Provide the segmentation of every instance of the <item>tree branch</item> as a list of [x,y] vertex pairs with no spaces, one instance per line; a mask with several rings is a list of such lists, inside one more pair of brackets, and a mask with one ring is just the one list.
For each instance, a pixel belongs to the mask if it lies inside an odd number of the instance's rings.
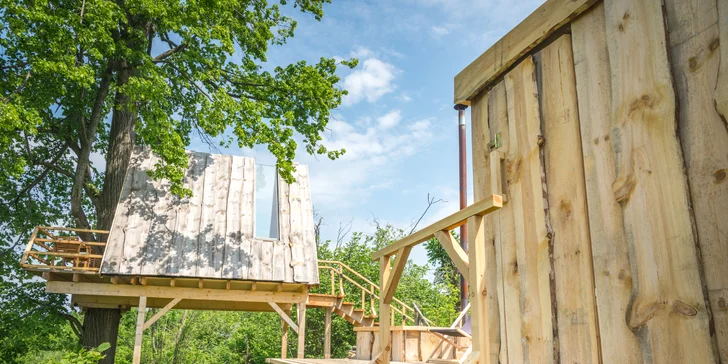
[[[106,101],[110,87],[114,64],[110,61],[107,66],[102,77],[93,107],[88,126],[85,134],[81,136],[81,152],[78,156],[76,170],[71,195],[71,212],[75,219],[78,227],[91,228],[90,224],[83,209],[83,193],[86,189],[87,172],[89,164],[90,153],[101,117],[102,111]],[[91,236],[82,238],[87,239],[94,238]],[[88,195],[93,199],[92,195]]]
[[430,197],[430,196],[429,192],[427,195],[427,199],[428,205],[422,214],[419,218],[414,224],[409,234],[412,234],[415,230],[417,226],[424,217],[428,211],[431,207],[433,205],[440,202],[446,202],[441,199],[435,200],[434,196]]
[[153,60],[154,64],[162,61],[172,55],[182,51],[188,46],[184,43],[181,44],[156,56]]
[[[32,163],[46,166],[46,169],[27,186],[23,190],[18,193],[13,201],[12,205],[16,205],[19,200],[42,181],[46,177],[48,173],[50,168],[44,164],[46,162],[36,163],[31,161]],[[55,166],[56,164],[65,153],[68,149],[68,145],[64,145],[59,151],[53,158],[49,165]],[[27,152],[30,153],[30,151]]]

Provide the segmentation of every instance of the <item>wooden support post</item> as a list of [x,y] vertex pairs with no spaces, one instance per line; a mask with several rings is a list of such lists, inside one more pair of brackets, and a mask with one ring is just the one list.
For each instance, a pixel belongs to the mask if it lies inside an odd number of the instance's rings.
[[380,295],[381,293],[379,311],[380,351],[379,356],[372,361],[377,364],[388,364],[390,361],[390,339],[391,333],[390,329],[391,321],[390,304],[391,300],[387,301],[384,297],[386,284],[389,280],[391,272],[391,268],[390,264],[391,260],[391,256],[382,256],[380,259]]
[[[282,327],[281,348],[281,358],[283,359],[287,358],[288,336],[288,324],[286,320],[282,319]],[[292,310],[286,310],[285,313],[289,318]]]
[[325,331],[324,335],[325,339],[324,344],[324,359],[331,359],[331,324],[333,307],[327,307],[325,314]]
[[297,359],[304,359],[305,335],[305,330],[306,308],[306,303],[297,303],[298,315],[298,338]]
[[335,295],[335,273],[333,269],[330,270],[331,278],[331,295]]
[[143,332],[145,320],[145,314],[147,299],[144,295],[139,298],[138,313],[136,326],[135,341],[133,355],[133,364],[141,364],[141,354],[142,346]]
[[470,289],[471,315],[472,337],[472,353],[478,353],[483,360],[481,364],[485,364],[489,362],[489,341],[486,304],[487,287],[485,287],[485,274],[486,270],[485,261],[484,216],[473,216],[468,221],[468,235],[470,240],[469,259],[470,277],[469,275]]

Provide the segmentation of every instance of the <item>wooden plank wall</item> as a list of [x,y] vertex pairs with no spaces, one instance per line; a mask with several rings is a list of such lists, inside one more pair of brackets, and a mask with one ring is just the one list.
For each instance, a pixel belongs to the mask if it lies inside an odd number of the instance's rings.
[[[496,266],[486,270],[489,337],[492,355],[480,356],[482,363],[728,363],[728,124],[722,111],[727,87],[719,83],[728,62],[728,39],[720,40],[728,26],[728,0],[612,0],[597,2],[530,55],[523,58],[470,101],[472,106],[474,199],[500,192],[508,199],[504,207],[486,220],[487,261]],[[495,149],[487,145],[499,136],[502,144]]]
[[318,284],[318,275],[312,206],[306,166],[297,166],[296,183],[289,185],[279,178],[278,187],[280,234],[279,241],[254,238],[256,165],[253,158],[188,152],[189,164],[184,183],[193,196],[181,199],[169,193],[169,181],[154,181],[146,174],[159,160],[149,149],[137,148],[134,153],[109,236],[101,273],[135,275],[210,278]]

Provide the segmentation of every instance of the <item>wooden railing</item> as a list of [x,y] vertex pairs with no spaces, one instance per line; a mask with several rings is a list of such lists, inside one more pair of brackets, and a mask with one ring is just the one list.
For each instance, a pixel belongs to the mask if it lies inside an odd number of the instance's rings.
[[[347,265],[339,261],[323,260],[319,260],[319,270],[330,271],[330,294],[342,297],[348,296],[345,290],[345,282],[355,287],[358,291],[356,297],[360,308],[366,312],[368,306],[370,315],[378,316],[376,308],[380,299],[380,294],[381,290],[379,286]],[[400,317],[402,326],[415,323],[416,312],[414,308],[404,303],[397,298],[393,298],[394,305],[390,308]],[[394,325],[395,315],[391,315],[390,323]]]
[[85,241],[80,238],[79,233],[102,234],[108,234],[108,231],[59,227],[38,226],[34,229],[21,259],[20,266],[25,269],[47,271],[83,273],[98,273],[106,243],[98,241]]
[[[468,356],[480,355],[480,350],[487,350],[487,335],[480,331],[486,326],[484,298],[482,294],[472,294],[474,292],[485,292],[485,247],[484,222],[485,216],[503,207],[503,196],[493,195],[463,209],[373,253],[372,258],[380,261],[380,280],[382,286],[379,310],[381,316],[379,330],[380,353],[371,363],[376,364],[386,364],[390,363],[391,345],[391,328],[386,317],[391,315],[393,296],[403,272],[410,253],[413,247],[435,237],[463,276],[467,278],[471,289],[471,306],[470,310],[473,335],[472,349]],[[452,230],[467,223],[470,250],[466,253],[455,240],[451,233]]]

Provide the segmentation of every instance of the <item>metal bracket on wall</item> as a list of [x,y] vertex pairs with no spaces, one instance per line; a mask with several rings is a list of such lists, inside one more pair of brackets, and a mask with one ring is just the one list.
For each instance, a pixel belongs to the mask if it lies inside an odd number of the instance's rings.
[[491,149],[496,149],[501,147],[502,146],[501,133],[499,132],[495,135],[495,139],[490,141],[487,146]]

